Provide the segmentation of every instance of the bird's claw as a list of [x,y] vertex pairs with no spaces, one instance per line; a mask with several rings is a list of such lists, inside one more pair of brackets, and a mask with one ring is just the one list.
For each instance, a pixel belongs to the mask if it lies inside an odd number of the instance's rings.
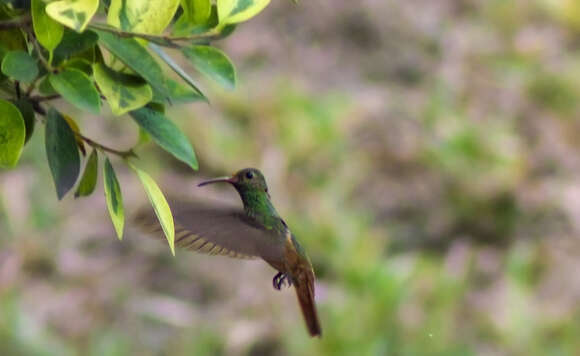
[[286,274],[279,272],[274,277],[272,283],[273,281],[273,286],[276,290],[280,290],[282,286],[283,286],[286,282],[289,288],[292,284],[292,281],[290,277]]

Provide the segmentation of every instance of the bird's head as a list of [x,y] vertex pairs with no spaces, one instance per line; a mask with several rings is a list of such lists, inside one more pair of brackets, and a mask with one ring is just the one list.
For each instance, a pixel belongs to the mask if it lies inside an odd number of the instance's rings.
[[222,177],[209,180],[198,184],[198,186],[202,186],[215,183],[224,182],[232,184],[236,189],[240,193],[251,191],[257,192],[262,191],[266,193],[269,198],[268,188],[263,174],[257,168],[246,168],[238,171],[230,177]]

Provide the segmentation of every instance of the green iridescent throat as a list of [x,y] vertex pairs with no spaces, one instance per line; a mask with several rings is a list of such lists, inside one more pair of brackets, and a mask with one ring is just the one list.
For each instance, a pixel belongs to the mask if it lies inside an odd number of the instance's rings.
[[269,229],[274,229],[283,231],[285,227],[280,217],[271,202],[268,195],[265,191],[259,190],[252,187],[236,187],[243,201],[244,209],[247,215],[252,217]]

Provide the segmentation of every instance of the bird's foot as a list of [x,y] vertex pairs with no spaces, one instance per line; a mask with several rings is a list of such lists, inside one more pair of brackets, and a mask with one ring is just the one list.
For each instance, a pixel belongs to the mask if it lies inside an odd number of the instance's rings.
[[282,286],[286,283],[289,288],[292,284],[292,282],[291,277],[284,273],[280,272],[274,276],[272,283],[273,281],[273,287],[278,290],[280,290]]

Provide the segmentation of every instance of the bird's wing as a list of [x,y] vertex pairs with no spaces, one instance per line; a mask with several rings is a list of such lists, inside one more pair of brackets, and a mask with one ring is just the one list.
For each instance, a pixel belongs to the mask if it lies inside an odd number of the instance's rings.
[[[268,260],[283,260],[283,245],[276,240],[276,235],[262,229],[246,215],[242,209],[227,207],[214,207],[195,202],[174,202],[171,206],[175,224],[175,247],[213,255],[223,255],[235,258],[250,258],[261,257]],[[135,219],[138,224],[158,238],[165,238],[153,209],[143,209]]]

